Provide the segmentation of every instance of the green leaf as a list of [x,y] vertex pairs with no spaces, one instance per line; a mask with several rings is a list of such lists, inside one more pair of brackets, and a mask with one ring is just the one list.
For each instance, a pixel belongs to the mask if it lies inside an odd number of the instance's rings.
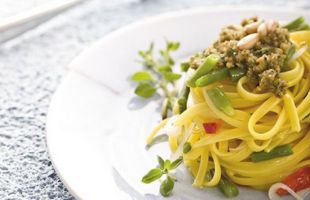
[[154,48],[154,42],[151,42],[149,48],[147,52],[150,53],[152,53]]
[[159,156],[157,156],[157,158],[159,165],[160,169],[162,169],[163,171],[164,167],[164,160]]
[[136,94],[139,96],[146,98],[152,97],[155,93],[156,92],[156,88],[155,88],[149,83],[141,83],[136,87],[135,91],[135,95]]
[[163,174],[161,169],[157,168],[155,168],[151,170],[142,178],[142,182],[147,184],[152,182],[160,178],[161,178],[162,174]]
[[177,80],[181,78],[181,74],[171,72],[167,72],[162,75],[164,75],[164,79],[168,81],[173,81]]
[[135,73],[134,73],[132,77],[130,78],[134,81],[142,81],[153,80],[153,78],[150,72],[146,71],[139,71]]
[[180,64],[181,71],[186,72],[187,72],[190,66],[188,62],[184,62]]
[[153,53],[154,43],[152,42],[147,50],[143,51],[139,51],[138,54],[143,58],[143,62],[142,60],[143,65],[147,66],[148,67],[153,67],[157,64],[156,63],[153,58]]
[[147,54],[147,52],[145,51],[139,51],[138,54],[143,58],[145,58]]
[[169,160],[165,160],[164,166],[164,170],[165,169],[169,170],[171,166],[171,161]]
[[170,176],[166,176],[168,177],[161,183],[160,188],[160,192],[162,196],[167,197],[170,195],[174,187],[174,181]]
[[180,43],[178,42],[169,42],[168,40],[167,45],[167,50],[170,51],[175,51],[179,49],[180,45]]
[[174,60],[173,60],[169,54],[169,51],[167,50],[160,50],[160,53],[162,56],[167,65],[171,65],[171,66],[175,64]]
[[158,71],[162,73],[169,72],[171,72],[172,71],[171,66],[166,65],[164,66],[160,66],[158,67]]
[[173,59],[172,59],[169,55],[168,60],[169,65],[174,65],[175,63]]
[[183,162],[183,158],[181,157],[177,159],[171,163],[169,170],[171,170],[175,169]]

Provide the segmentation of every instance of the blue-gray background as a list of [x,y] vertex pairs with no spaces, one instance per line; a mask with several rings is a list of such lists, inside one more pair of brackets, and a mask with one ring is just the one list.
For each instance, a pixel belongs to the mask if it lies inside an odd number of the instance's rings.
[[[231,1],[223,0],[91,0],[50,20],[44,24],[9,42],[0,45],[0,200],[27,199],[31,200],[42,199],[51,199],[60,200],[73,198],[66,189],[57,176],[53,168],[46,149],[45,134],[45,121],[49,102],[61,79],[66,73],[66,65],[80,52],[91,43],[102,37],[108,33],[124,25],[145,17],[169,11],[202,6],[243,5],[260,6],[272,6],[278,9],[286,7],[310,9],[310,0],[237,0]],[[55,0],[0,0],[0,21],[20,12]]]

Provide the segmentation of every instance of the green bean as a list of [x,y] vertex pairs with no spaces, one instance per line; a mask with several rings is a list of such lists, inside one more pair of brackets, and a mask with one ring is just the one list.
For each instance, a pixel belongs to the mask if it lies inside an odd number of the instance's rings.
[[305,20],[304,21],[304,17],[300,16],[302,17],[299,17],[283,26],[283,27],[288,29],[288,31],[291,31],[289,32],[296,30],[294,29],[298,29],[301,24],[303,24]]
[[252,162],[258,162],[268,160],[279,157],[287,156],[292,154],[293,152],[290,145],[281,145],[283,146],[279,146],[273,149],[269,152],[263,152],[265,151],[260,152],[256,152],[252,153],[250,157]]
[[229,99],[221,89],[217,87],[215,87],[212,89],[207,91],[207,93],[214,105],[219,109],[225,113],[230,116],[233,116],[235,112],[233,108]]
[[189,150],[190,152],[192,148],[190,143],[186,142],[183,146],[183,153],[185,154],[189,152]]
[[177,101],[179,110],[179,114],[183,113],[187,108],[187,102],[190,90],[190,88],[185,84],[184,84],[182,89],[180,93]]
[[223,176],[222,176],[218,184],[218,187],[223,194],[227,197],[229,198],[238,196],[239,195],[239,191],[237,187],[227,179]]
[[228,70],[227,68],[223,68],[223,69],[216,70],[197,79],[195,83],[196,87],[203,87],[215,82],[224,78],[228,76]]
[[169,106],[169,100],[170,99],[166,98],[165,99],[163,102],[161,112],[162,120],[166,119],[168,115],[169,108],[170,104]]
[[296,30],[293,31],[297,31],[308,30],[310,29],[309,24],[305,23],[301,24]]
[[[230,198],[230,197],[234,197],[238,196],[239,192],[238,188],[234,185],[224,173],[222,173],[221,176],[220,180],[217,186],[220,191],[227,197]],[[206,175],[206,178],[209,182],[213,177],[215,172],[213,168],[211,169],[210,169]]]
[[246,71],[244,69],[240,68],[233,68],[229,69],[229,74],[232,81],[236,81],[238,80],[245,75]]
[[218,62],[220,58],[220,56],[216,54],[212,54],[208,56],[203,64],[200,66],[198,68],[191,77],[187,81],[187,86],[191,87],[195,87],[195,82],[197,79],[211,71],[216,65]]
[[284,61],[283,71],[284,69],[284,71],[288,70],[288,63],[289,61],[296,51],[296,45],[294,44],[293,43],[289,49],[288,49],[286,57]]

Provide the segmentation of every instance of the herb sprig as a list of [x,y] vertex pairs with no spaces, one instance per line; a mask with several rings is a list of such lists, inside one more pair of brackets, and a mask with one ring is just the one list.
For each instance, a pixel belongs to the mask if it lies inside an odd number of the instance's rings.
[[135,89],[135,94],[144,98],[149,98],[155,95],[156,93],[161,95],[163,97],[162,110],[161,114],[163,119],[164,119],[168,116],[168,112],[171,111],[177,95],[176,81],[181,78],[181,74],[175,72],[173,69],[175,62],[170,53],[177,51],[180,46],[179,42],[170,41],[166,41],[166,48],[159,51],[160,58],[155,60],[154,51],[154,43],[151,43],[148,49],[144,51],[139,51],[139,54],[142,59],[141,62],[145,67],[145,70],[138,71],[132,75],[131,79],[139,84],[137,86]]
[[165,197],[169,196],[171,193],[174,187],[174,183],[175,179],[171,176],[171,172],[175,169],[183,162],[183,158],[181,157],[177,159],[172,162],[169,160],[165,160],[159,156],[157,156],[158,163],[158,167],[152,169],[142,178],[142,182],[148,184],[153,182],[159,179],[164,175],[165,175],[165,179],[161,182],[160,189],[160,194]]

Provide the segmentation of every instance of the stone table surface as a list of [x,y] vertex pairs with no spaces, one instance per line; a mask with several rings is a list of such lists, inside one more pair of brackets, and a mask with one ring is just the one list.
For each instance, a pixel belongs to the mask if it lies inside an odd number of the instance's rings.
[[[94,0],[90,0],[54,18],[40,26],[15,39],[0,46],[0,200],[25,199],[29,200],[46,199],[63,200],[74,199],[61,182],[52,166],[47,150],[45,138],[45,123],[48,107],[52,96],[62,78],[66,73],[66,65],[80,52],[90,44],[110,32],[124,25],[142,18],[169,11],[202,6],[237,5],[266,6],[273,6],[277,8],[286,7],[292,7],[310,9],[310,0],[304,0],[210,0]],[[33,7],[54,1],[55,0],[0,0],[0,20]]]

